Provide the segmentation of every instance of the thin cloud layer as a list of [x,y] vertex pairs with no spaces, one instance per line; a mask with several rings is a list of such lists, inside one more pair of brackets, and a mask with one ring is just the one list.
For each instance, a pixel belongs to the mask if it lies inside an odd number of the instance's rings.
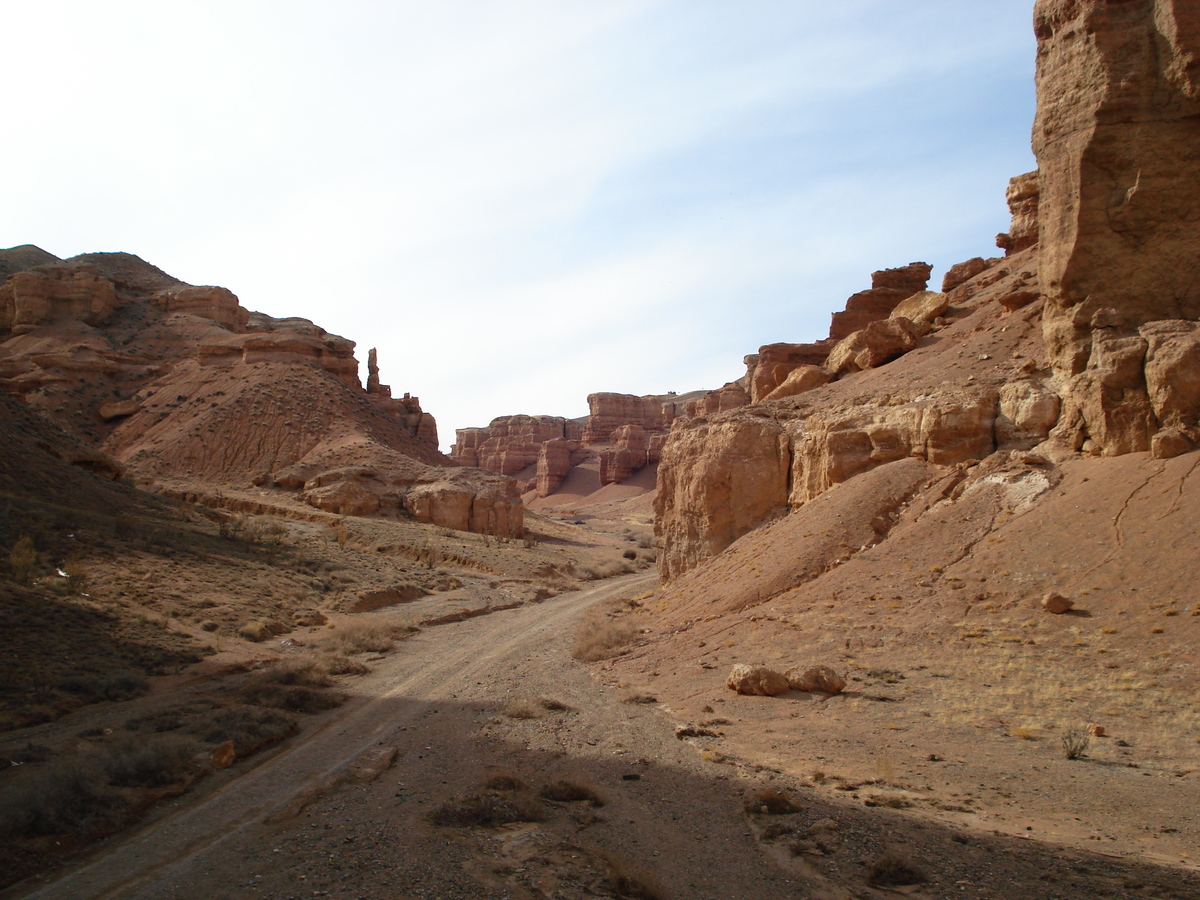
[[133,251],[186,281],[227,285],[253,310],[306,317],[379,353],[383,380],[421,397],[449,446],[455,429],[514,412],[581,415],[591,390],[655,393],[715,387],[740,375],[740,359],[764,342],[820,338],[847,295],[868,285],[871,270],[923,259],[942,269],[969,256],[993,254],[992,237],[1008,226],[1003,193],[1008,178],[1031,168],[1033,40],[1025,4],[933,0],[820,3],[609,0],[386,2],[91,3],[50,1],[12,11],[0,72],[10,86],[0,246],[32,242],[62,257],[97,250]]

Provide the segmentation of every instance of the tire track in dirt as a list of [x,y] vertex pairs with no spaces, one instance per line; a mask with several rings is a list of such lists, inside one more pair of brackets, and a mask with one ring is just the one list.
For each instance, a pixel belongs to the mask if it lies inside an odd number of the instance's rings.
[[[585,590],[561,595],[554,601],[483,617],[457,625],[451,641],[441,630],[421,634],[403,644],[394,656],[380,663],[373,675],[355,687],[367,697],[326,720],[315,733],[309,729],[296,744],[199,801],[154,822],[122,842],[78,864],[49,884],[24,895],[29,900],[70,900],[123,897],[191,861],[197,855],[236,845],[237,838],[249,827],[284,809],[299,795],[333,777],[388,732],[416,719],[429,704],[450,696],[460,684],[477,680],[484,671],[512,660],[523,661],[545,633],[564,629],[584,608],[619,593],[642,588],[655,576],[642,574],[615,579]],[[399,718],[393,714],[381,719],[373,713],[405,696],[417,697]]]

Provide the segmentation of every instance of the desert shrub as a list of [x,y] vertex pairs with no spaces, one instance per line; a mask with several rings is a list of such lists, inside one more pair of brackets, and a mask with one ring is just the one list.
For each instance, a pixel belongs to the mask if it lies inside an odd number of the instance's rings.
[[240,626],[237,633],[247,640],[254,642],[261,642],[288,630],[283,624],[276,621],[264,619],[253,619]]
[[553,712],[566,712],[572,710],[569,705],[555,698],[547,697],[540,697],[537,702],[546,710]]
[[256,679],[262,683],[277,685],[301,685],[315,687],[329,687],[333,682],[327,669],[318,659],[306,658],[287,662],[274,666],[261,673]]
[[101,760],[100,765],[110,785],[118,787],[162,787],[176,783],[183,779],[191,768],[191,759],[198,749],[189,741],[159,739],[138,744],[131,743],[110,748]]
[[766,788],[756,792],[744,802],[745,811],[753,814],[784,815],[799,812],[801,808],[797,805],[785,794],[775,788]]
[[485,789],[497,791],[528,791],[529,787],[525,782],[515,776],[504,774],[499,774],[489,779],[484,785]]
[[635,549],[628,549],[623,552],[623,557],[628,560],[636,560],[638,555]]
[[429,814],[429,820],[435,824],[464,827],[470,826],[488,827],[521,822],[537,822],[545,820],[545,812],[539,800],[523,790],[505,791],[483,789],[449,801]]
[[342,694],[325,692],[303,685],[285,685],[262,680],[256,680],[242,687],[239,694],[248,703],[259,706],[308,714],[313,714],[337,707],[347,699]]
[[26,584],[31,580],[37,561],[37,553],[32,538],[28,535],[22,535],[16,542],[9,553],[9,564],[14,578],[18,583]]
[[539,718],[545,715],[546,710],[537,700],[530,698],[518,698],[507,701],[501,709],[502,714],[510,718],[519,719],[532,719]]
[[368,652],[385,652],[393,648],[398,637],[416,632],[415,627],[404,625],[389,625],[382,623],[353,622],[336,627],[325,640],[323,645],[328,650],[347,655]]
[[87,585],[87,577],[86,570],[78,559],[71,558],[64,563],[62,570],[65,574],[65,584],[68,594],[77,595],[83,593]]
[[71,760],[41,768],[25,770],[5,785],[5,790],[0,797],[0,835],[15,837],[68,834],[86,835],[103,831],[124,819],[128,807],[122,797],[106,785],[103,774],[97,767]]
[[366,664],[341,654],[328,654],[324,657],[323,664],[326,671],[331,675],[366,675],[372,670]]
[[543,786],[538,792],[541,797],[548,800],[562,802],[588,802],[597,807],[604,806],[604,801],[592,788],[565,780],[559,780]]
[[298,730],[295,718],[277,709],[246,706],[240,706],[215,711],[208,716],[189,724],[185,730],[207,744],[219,744],[232,741],[241,756],[254,749],[274,743],[289,736]]
[[126,672],[107,676],[80,674],[67,676],[58,682],[59,689],[75,694],[88,702],[115,701],[130,699],[139,696],[149,690],[146,678],[136,673]]
[[886,887],[896,887],[920,884],[928,881],[928,875],[911,860],[896,851],[887,851],[872,864],[868,871],[868,880],[871,885]]
[[606,616],[593,616],[586,619],[581,626],[571,654],[575,659],[586,662],[593,662],[609,658],[618,654],[621,649],[631,643],[635,638],[636,630],[631,624],[614,620]]
[[1079,729],[1071,728],[1064,731],[1060,738],[1063,752],[1066,759],[1071,760],[1078,759],[1084,755],[1090,743],[1090,737],[1087,732]]

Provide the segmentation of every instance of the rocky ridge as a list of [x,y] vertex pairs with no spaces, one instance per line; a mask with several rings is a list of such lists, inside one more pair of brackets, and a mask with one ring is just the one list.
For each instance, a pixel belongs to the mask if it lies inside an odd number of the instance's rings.
[[768,345],[746,360],[750,404],[731,411],[699,412],[676,420],[662,454],[656,509],[661,577],[669,582],[772,518],[792,513],[847,479],[897,460],[916,458],[941,469],[975,465],[996,455],[1035,450],[1037,465],[1054,465],[1075,453],[1106,457],[1146,451],[1159,460],[1190,452],[1200,443],[1200,298],[1193,286],[1198,237],[1183,182],[1200,166],[1195,111],[1200,93],[1200,17],[1171,1],[1121,4],[1044,0],[1036,8],[1039,110],[1032,137],[1040,169],[1013,179],[1008,190],[1012,227],[996,239],[1004,258],[970,260],[951,267],[939,293],[925,291],[929,268],[920,264],[874,274],[871,290],[852,296],[824,342]]
[[0,285],[0,387],[85,443],[98,448],[137,479],[162,483],[177,478],[291,491],[319,509],[347,514],[406,514],[440,526],[512,536],[522,534],[523,509],[513,482],[457,465],[438,452],[436,422],[409,393],[398,399],[379,381],[375,350],[370,351],[368,388],[361,387],[353,343],[301,318],[280,319],[244,309],[234,293],[223,287],[186,285],[130,254],[90,254],[61,261],[33,246],[0,251],[5,280]]

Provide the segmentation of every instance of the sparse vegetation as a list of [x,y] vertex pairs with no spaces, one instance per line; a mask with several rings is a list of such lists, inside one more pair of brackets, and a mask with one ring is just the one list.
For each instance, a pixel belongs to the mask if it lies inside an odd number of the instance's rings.
[[882,855],[869,867],[867,878],[870,884],[883,887],[898,887],[915,885],[925,883],[929,880],[928,876],[919,866],[906,856],[895,850],[889,850]]
[[323,647],[327,650],[348,656],[355,654],[369,652],[380,653],[392,650],[397,639],[416,632],[416,627],[409,625],[397,625],[378,622],[354,622],[336,627],[329,636],[324,639]]
[[559,780],[544,785],[538,792],[543,799],[559,802],[587,802],[596,807],[604,806],[604,801],[596,791],[590,787],[566,780]]
[[9,564],[14,580],[21,584],[28,584],[31,580],[37,561],[37,552],[32,539],[29,535],[22,535],[14,544],[9,555]]
[[1086,730],[1074,728],[1069,728],[1064,730],[1060,737],[1060,741],[1065,758],[1069,760],[1075,760],[1083,757],[1090,744],[1090,736]]
[[525,789],[501,790],[484,788],[447,802],[429,814],[430,821],[439,825],[463,827],[492,827],[500,825],[524,822],[537,822],[545,820],[545,811],[541,802]]
[[786,815],[798,812],[802,809],[796,804],[787,795],[775,788],[765,788],[757,791],[745,800],[744,805],[745,811],[751,814],[774,815]]
[[585,662],[594,662],[614,656],[636,639],[637,630],[631,623],[614,618],[614,614],[594,612],[583,621],[577,634],[572,654],[575,659]]

